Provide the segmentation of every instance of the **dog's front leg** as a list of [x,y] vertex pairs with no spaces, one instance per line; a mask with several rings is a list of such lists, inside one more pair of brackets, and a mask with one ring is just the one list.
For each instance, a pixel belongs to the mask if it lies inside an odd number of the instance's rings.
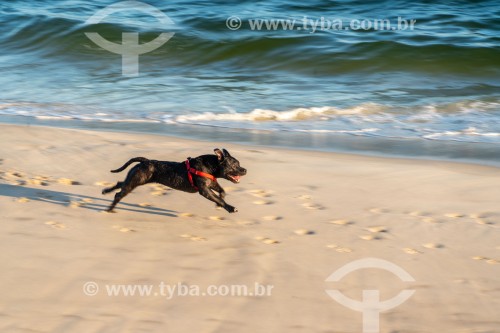
[[203,196],[209,200],[214,202],[225,209],[230,213],[238,212],[236,208],[228,204],[220,197],[216,195],[208,188],[200,188],[199,193]]
[[219,197],[224,200],[226,194],[223,188],[216,182],[215,182],[210,185],[214,188],[212,189],[219,193]]

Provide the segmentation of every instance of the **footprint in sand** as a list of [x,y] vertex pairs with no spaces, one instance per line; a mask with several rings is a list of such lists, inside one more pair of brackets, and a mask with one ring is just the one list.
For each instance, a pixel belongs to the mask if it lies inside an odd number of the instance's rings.
[[319,204],[317,204],[309,202],[306,202],[302,204],[302,206],[308,209],[315,210],[321,210],[325,209],[325,207]]
[[251,190],[248,192],[254,196],[259,197],[271,197],[273,192],[260,189],[256,189],[258,190]]
[[254,238],[259,241],[260,241],[265,244],[278,244],[279,242],[279,241],[265,237],[262,236],[258,236]]
[[159,191],[155,191],[151,192],[151,195],[156,196],[163,196],[167,194],[167,191],[163,190],[157,190]]
[[29,199],[25,197],[21,197],[15,200],[20,203],[25,203],[30,202],[30,199]]
[[424,247],[430,249],[435,249],[444,248],[444,245],[443,244],[435,243],[426,243],[421,245]]
[[498,264],[499,262],[498,260],[489,258],[487,257],[479,256],[475,256],[471,258],[474,260],[484,261],[489,264]]
[[60,184],[65,185],[81,185],[81,182],[76,181],[68,178],[60,178],[56,181]]
[[15,180],[7,182],[11,185],[20,186],[26,185],[28,183],[24,180]]
[[166,195],[169,190],[170,189],[162,185],[155,184],[151,184],[151,194],[154,195]]
[[485,225],[490,225],[494,224],[493,222],[484,220],[485,219],[477,219],[474,221],[478,224]]
[[429,215],[429,213],[420,211],[412,211],[408,213],[408,215],[418,217],[424,217]]
[[169,191],[171,189],[165,186],[156,184],[152,184],[152,191],[155,192],[165,192],[165,193]]
[[369,212],[376,214],[388,213],[389,211],[388,209],[382,208],[376,208],[378,207],[369,209]]
[[442,216],[444,216],[450,218],[460,218],[465,216],[465,214],[455,212],[453,213],[447,213]]
[[483,213],[473,213],[468,215],[470,216],[468,217],[475,219],[483,219],[489,216],[487,215],[489,214]]
[[326,247],[330,249],[334,249],[336,252],[343,253],[351,253],[353,250],[347,247],[342,247],[337,244],[327,244]]
[[10,172],[6,172],[5,175],[6,177],[11,179],[14,178],[22,178],[26,176],[26,175],[20,172],[14,171],[8,171]]
[[211,220],[216,221],[220,221],[225,220],[225,218],[221,216],[209,216],[208,219]]
[[195,216],[195,214],[188,212],[183,212],[185,213],[181,213],[177,216],[182,217],[186,217],[184,218],[193,217]]
[[330,224],[341,225],[349,225],[354,224],[354,222],[350,220],[344,219],[340,219],[336,220],[333,220],[329,222]]
[[273,201],[267,200],[257,200],[252,202],[255,204],[258,205],[269,205],[274,203]]
[[38,175],[33,178],[38,179],[46,181],[51,181],[51,177],[48,176]]
[[191,237],[190,240],[195,241],[206,241],[207,239],[203,237],[199,236],[193,236],[195,237]]
[[373,233],[377,233],[388,232],[388,228],[384,226],[372,226],[365,229]]
[[282,218],[281,216],[269,215],[265,216],[263,216],[262,219],[268,221],[274,221],[281,220]]
[[189,234],[183,234],[181,235],[180,236],[180,237],[189,239],[193,241],[206,241],[207,239],[203,237]]
[[427,223],[438,223],[440,222],[435,219],[430,217],[425,217],[427,218],[422,218],[421,221]]
[[293,232],[297,235],[311,235],[315,234],[315,232],[311,230],[305,229],[298,229]]
[[44,186],[48,186],[48,183],[42,180],[38,179],[28,179],[27,182],[27,184],[31,185]]
[[359,236],[360,239],[367,240],[378,240],[383,238],[376,234],[369,234],[367,235],[363,235]]
[[139,203],[138,206],[143,207],[152,207],[153,205],[149,203]]
[[403,251],[409,254],[415,255],[417,254],[421,254],[422,252],[416,249],[412,248],[404,248]]
[[125,227],[118,225],[113,225],[112,227],[113,229],[117,229],[120,232],[127,233],[131,232],[135,232],[137,231],[131,228]]
[[310,195],[302,194],[304,195],[300,195],[296,198],[303,200],[311,200],[312,198],[312,196]]
[[69,207],[70,206],[72,208],[77,208],[85,206],[87,203],[85,201],[81,200],[82,201],[70,201]]
[[55,229],[66,229],[66,226],[63,224],[53,221],[47,221],[49,222],[45,222],[45,224],[50,226]]

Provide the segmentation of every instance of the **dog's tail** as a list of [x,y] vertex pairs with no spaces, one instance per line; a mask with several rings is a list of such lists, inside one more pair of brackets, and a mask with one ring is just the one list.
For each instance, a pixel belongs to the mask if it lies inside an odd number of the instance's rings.
[[112,173],[116,173],[120,172],[124,170],[131,164],[137,162],[145,162],[150,161],[146,158],[142,157],[137,157],[131,159],[121,167],[115,170],[111,170]]

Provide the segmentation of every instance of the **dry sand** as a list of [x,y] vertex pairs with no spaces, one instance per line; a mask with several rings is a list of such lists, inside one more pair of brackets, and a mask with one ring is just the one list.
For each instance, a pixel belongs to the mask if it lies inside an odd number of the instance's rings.
[[[157,136],[4,125],[0,125],[0,264],[0,332],[361,332],[362,315],[332,300],[325,290],[338,289],[349,298],[361,300],[363,289],[379,289],[381,300],[390,299],[404,289],[417,290],[404,304],[380,314],[380,332],[500,332],[500,243],[499,230],[500,168],[439,162],[376,158],[230,145]],[[218,145],[227,148],[249,171],[238,186],[221,179],[228,193],[226,200],[240,210],[235,214],[228,214],[197,194],[188,194],[153,185],[138,188],[118,205],[116,214],[102,213],[112,197],[99,194],[105,183],[121,180],[126,174],[111,174],[108,170],[119,167],[131,157],[144,156],[153,159],[181,161],[187,157],[210,153]],[[161,282],[174,286],[180,284],[205,288],[211,285],[273,285],[271,296],[175,296],[169,299],[157,288]],[[416,282],[404,282],[389,272],[372,268],[352,272],[338,282],[324,281],[337,269],[355,260],[369,257],[384,259],[402,267]],[[155,285],[151,296],[107,296],[106,285]],[[97,283],[99,289],[96,296],[86,296],[82,287],[89,281]]]

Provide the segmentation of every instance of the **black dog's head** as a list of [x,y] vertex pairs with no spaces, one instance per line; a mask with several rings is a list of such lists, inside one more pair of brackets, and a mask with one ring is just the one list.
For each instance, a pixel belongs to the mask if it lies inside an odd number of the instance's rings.
[[234,183],[239,183],[240,177],[246,175],[246,169],[241,167],[239,162],[236,158],[232,157],[226,149],[221,150],[217,148],[214,151],[218,158],[219,164],[220,165],[219,170],[219,177],[224,178],[233,182]]

